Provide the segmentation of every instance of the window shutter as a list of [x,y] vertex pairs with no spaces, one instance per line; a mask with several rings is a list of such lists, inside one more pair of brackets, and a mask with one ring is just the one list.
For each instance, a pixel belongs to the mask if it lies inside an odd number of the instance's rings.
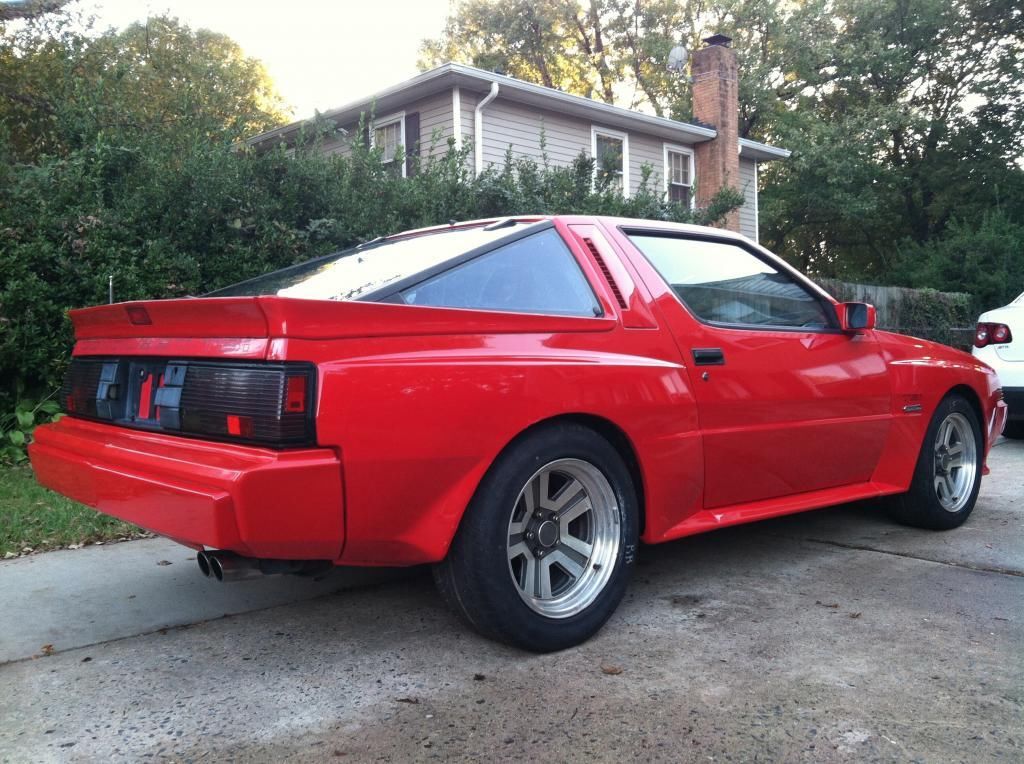
[[419,154],[420,145],[420,116],[418,112],[406,114],[404,129],[405,138],[407,145],[405,146],[406,160],[406,177],[413,175],[416,171],[413,160],[413,156]]

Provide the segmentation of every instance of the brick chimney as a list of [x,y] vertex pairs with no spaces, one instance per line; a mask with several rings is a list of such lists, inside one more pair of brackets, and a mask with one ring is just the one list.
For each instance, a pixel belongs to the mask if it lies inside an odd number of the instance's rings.
[[[696,180],[696,200],[698,206],[706,206],[720,189],[727,186],[739,189],[738,98],[738,67],[736,53],[730,46],[731,38],[717,34],[704,39],[707,46],[693,53],[691,67],[693,86],[693,115],[696,120],[714,127],[717,132],[717,138],[695,145]],[[723,228],[739,232],[739,211],[733,211],[724,219]]]

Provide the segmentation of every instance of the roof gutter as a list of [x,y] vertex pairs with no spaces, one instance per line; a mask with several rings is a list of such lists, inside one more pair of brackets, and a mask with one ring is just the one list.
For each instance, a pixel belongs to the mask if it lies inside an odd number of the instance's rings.
[[480,175],[483,171],[483,109],[487,106],[497,97],[500,88],[498,83],[492,81],[488,95],[483,98],[477,105],[474,111],[474,131],[475,153],[475,174]]

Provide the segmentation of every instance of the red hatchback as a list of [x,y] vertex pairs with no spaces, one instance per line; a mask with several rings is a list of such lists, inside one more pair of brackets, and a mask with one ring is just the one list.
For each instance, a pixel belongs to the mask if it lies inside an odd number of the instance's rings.
[[962,524],[975,506],[986,455],[1006,418],[996,375],[983,362],[947,347],[874,329],[874,310],[863,303],[840,304],[786,263],[742,236],[713,229],[650,221],[585,217],[521,218],[450,225],[391,236],[192,299],[127,303],[72,311],[77,343],[60,399],[69,416],[38,429],[30,454],[40,482],[66,495],[197,549],[202,570],[224,580],[262,573],[312,573],[337,565],[408,565],[432,562],[440,592],[479,632],[529,649],[554,650],[578,643],[599,630],[622,597],[639,542],[656,543],[720,527],[882,495],[896,520],[943,530]]

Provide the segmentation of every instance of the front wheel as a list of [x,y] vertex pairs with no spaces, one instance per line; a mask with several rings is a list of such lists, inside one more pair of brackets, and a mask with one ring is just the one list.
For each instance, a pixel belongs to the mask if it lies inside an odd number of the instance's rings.
[[941,530],[955,528],[964,523],[973,510],[979,493],[982,474],[984,446],[983,436],[977,415],[966,399],[959,395],[953,394],[946,397],[938,406],[926,433],[909,492],[888,499],[890,513],[898,522],[918,527]]
[[532,651],[545,652],[574,646],[596,633],[615,610],[623,595],[636,550],[638,509],[635,490],[627,467],[616,449],[598,433],[574,423],[548,425],[525,435],[502,454],[485,477],[471,503],[446,559],[435,567],[435,580],[446,601],[482,634]]

